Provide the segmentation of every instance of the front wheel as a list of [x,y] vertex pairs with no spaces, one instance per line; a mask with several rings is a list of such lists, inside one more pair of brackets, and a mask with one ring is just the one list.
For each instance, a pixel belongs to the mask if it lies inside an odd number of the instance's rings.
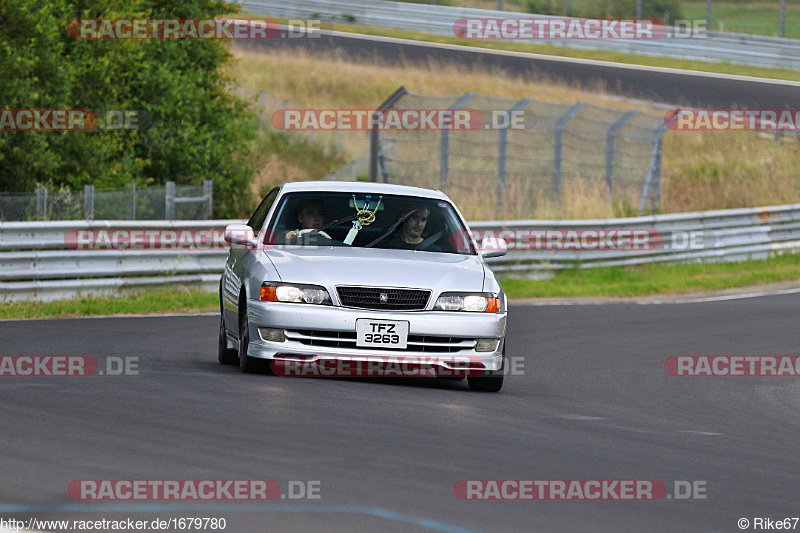
[[484,392],[499,392],[503,386],[505,361],[505,346],[504,344],[502,355],[503,355],[500,369],[493,371],[485,371],[478,376],[468,377],[468,386],[471,391]]
[[221,314],[220,319],[220,326],[218,348],[218,360],[221,365],[233,365],[238,363],[238,353],[236,349],[229,349],[227,346],[227,336],[225,330],[224,319]]
[[269,365],[269,361],[254,358],[247,355],[249,344],[249,324],[247,315],[246,304],[243,297],[240,302],[239,307],[239,343],[238,356],[240,368],[244,373],[270,373]]

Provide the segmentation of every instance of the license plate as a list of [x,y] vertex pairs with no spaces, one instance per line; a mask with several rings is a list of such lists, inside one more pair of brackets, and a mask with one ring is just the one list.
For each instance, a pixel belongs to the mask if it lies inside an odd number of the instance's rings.
[[403,321],[377,320],[367,319],[356,319],[357,342],[356,347],[377,347],[397,349],[405,349],[407,346],[407,340],[409,329],[409,321]]

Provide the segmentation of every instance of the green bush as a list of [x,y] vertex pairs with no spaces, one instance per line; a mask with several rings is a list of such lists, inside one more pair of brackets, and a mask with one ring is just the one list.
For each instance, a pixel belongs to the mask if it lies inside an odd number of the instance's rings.
[[0,106],[4,109],[112,109],[143,110],[152,117],[152,127],[141,131],[4,132],[0,137],[0,191],[32,191],[39,182],[79,189],[89,183],[101,188],[127,186],[130,182],[158,184],[173,180],[179,184],[198,184],[204,179],[214,180],[215,217],[234,217],[248,211],[251,201],[246,189],[253,171],[248,161],[254,140],[253,115],[246,104],[231,95],[231,81],[220,70],[231,57],[222,40],[75,40],[67,34],[67,24],[74,18],[214,18],[231,12],[233,6],[222,0],[174,0],[168,3],[155,0],[100,0],[92,3],[79,0],[42,0],[38,2],[0,1],[0,62],[3,66],[3,78],[0,82]]

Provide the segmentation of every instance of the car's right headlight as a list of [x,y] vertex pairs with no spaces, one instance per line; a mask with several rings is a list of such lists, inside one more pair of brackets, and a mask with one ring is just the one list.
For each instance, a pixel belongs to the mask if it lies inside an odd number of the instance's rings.
[[499,299],[488,293],[442,293],[437,300],[434,306],[434,310],[453,311],[484,312],[497,312],[500,310]]
[[262,301],[302,303],[324,305],[332,305],[331,299],[327,290],[323,286],[304,284],[276,283],[269,283],[265,282],[260,289],[260,298]]

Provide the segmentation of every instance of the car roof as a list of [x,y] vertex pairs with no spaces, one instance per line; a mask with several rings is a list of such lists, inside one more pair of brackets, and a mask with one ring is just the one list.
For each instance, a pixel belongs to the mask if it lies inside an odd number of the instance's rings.
[[282,185],[281,193],[298,192],[337,192],[403,195],[445,200],[450,201],[448,197],[440,191],[418,187],[374,182],[316,181],[304,181],[300,182],[287,182]]

